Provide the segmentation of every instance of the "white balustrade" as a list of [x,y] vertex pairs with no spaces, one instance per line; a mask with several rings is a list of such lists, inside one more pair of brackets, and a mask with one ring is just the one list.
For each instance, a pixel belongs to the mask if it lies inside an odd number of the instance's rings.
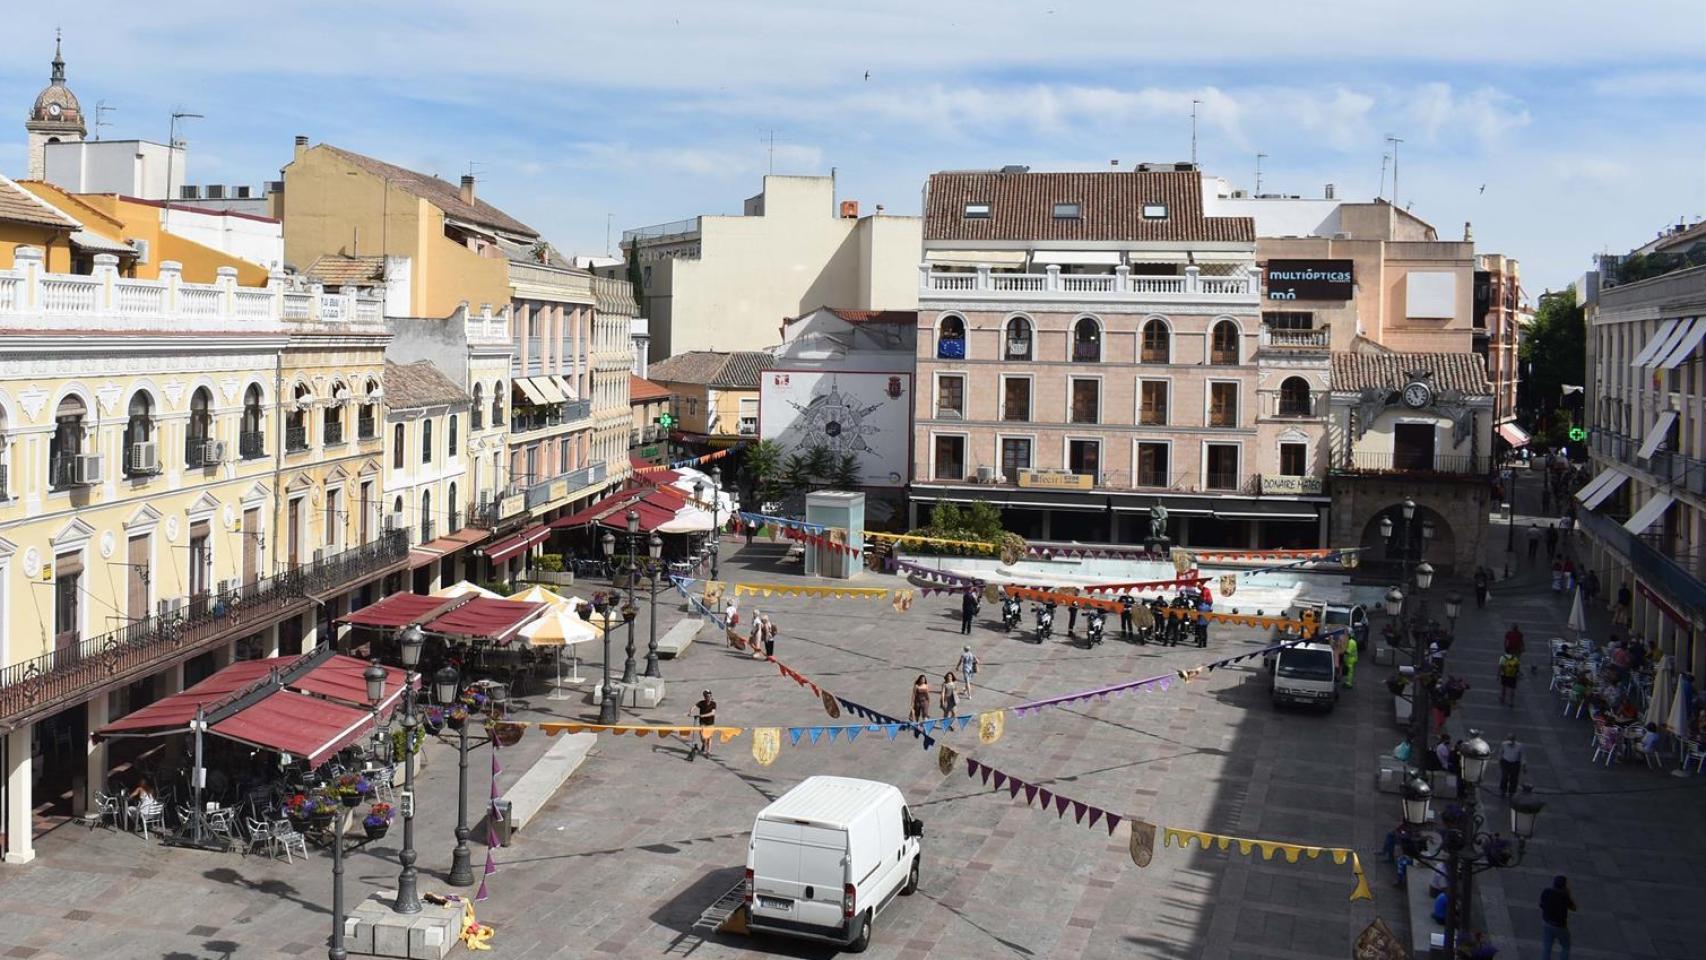
[[310,294],[286,292],[284,296],[283,316],[284,320],[306,320],[311,316],[314,297]]
[[128,280],[114,284],[114,298],[119,314],[130,317],[157,315],[164,311],[167,291],[165,284],[157,282]]
[[186,316],[197,317],[213,317],[219,315],[221,303],[221,290],[216,286],[193,285],[184,284],[179,287],[179,307]]
[[1112,293],[1118,291],[1115,282],[1118,278],[1113,275],[1078,275],[1068,274],[1059,276],[1060,289],[1067,292],[1084,293]]
[[1182,294],[1186,292],[1186,278],[1175,276],[1157,276],[1135,275],[1128,277],[1128,288],[1132,293],[1151,294]]
[[51,275],[43,277],[41,282],[42,304],[46,311],[57,314],[91,314],[95,312],[100,285],[99,281],[89,278],[74,276]]
[[240,289],[234,293],[233,309],[236,316],[246,319],[266,319],[270,317],[274,308],[274,295],[268,291]]
[[0,272],[0,312],[9,312],[16,309],[24,286],[24,281],[22,277],[4,272]]
[[989,295],[1031,295],[1039,298],[1082,299],[1120,298],[1138,299],[1165,298],[1252,298],[1256,291],[1248,276],[1204,277],[1189,269],[1185,275],[1129,275],[1123,267],[1112,273],[1072,274],[1053,269],[1040,273],[1024,273],[984,270],[973,272],[937,272],[923,267],[920,272],[920,292],[926,294],[953,294],[977,297]]

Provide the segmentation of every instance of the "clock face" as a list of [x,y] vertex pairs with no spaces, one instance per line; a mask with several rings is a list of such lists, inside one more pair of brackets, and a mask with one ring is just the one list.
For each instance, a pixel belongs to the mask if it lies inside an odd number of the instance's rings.
[[50,104],[48,107],[48,113],[55,118],[59,117],[61,113],[61,106],[58,104]]
[[1403,395],[1404,402],[1413,408],[1420,408],[1428,405],[1431,399],[1431,390],[1426,384],[1419,382],[1412,382],[1404,388]]

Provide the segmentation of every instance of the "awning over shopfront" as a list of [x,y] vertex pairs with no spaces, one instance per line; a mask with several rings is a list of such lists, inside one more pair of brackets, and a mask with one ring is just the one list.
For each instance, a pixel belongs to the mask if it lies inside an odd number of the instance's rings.
[[1121,263],[1121,253],[1112,250],[1098,251],[1081,251],[1045,250],[1036,252],[1032,259],[1033,263],[1041,265],[1057,264],[1062,265],[1098,265],[1113,266]]
[[544,524],[536,524],[500,541],[475,550],[476,554],[484,556],[493,563],[501,563],[543,541],[549,535],[551,527]]
[[209,733],[260,748],[305,759],[312,768],[364,736],[374,723],[371,711],[327,702],[318,698],[288,691],[280,691],[207,728]]
[[552,381],[564,395],[567,400],[573,400],[578,399],[577,392],[569,381],[563,376],[554,374],[549,377]]
[[1513,448],[1518,448],[1528,445],[1532,438],[1514,422],[1507,422],[1497,426],[1497,430],[1500,436]]
[[446,636],[464,639],[485,639],[499,644],[508,642],[520,627],[546,610],[546,604],[509,600],[499,600],[477,597],[422,625],[424,630]]
[[1666,410],[1661,413],[1651,429],[1649,429],[1637,454],[1638,458],[1651,458],[1657,451],[1659,446],[1667,440],[1671,429],[1679,418],[1676,411]]
[[1589,510],[1595,509],[1618,490],[1629,478],[1628,474],[1618,468],[1610,468],[1598,475],[1575,494],[1582,506]]
[[1681,321],[1677,319],[1664,320],[1655,334],[1643,347],[1637,354],[1631,363],[1632,366],[1644,366],[1660,348],[1672,335]]
[[520,392],[527,403],[534,405],[544,405],[548,402],[545,397],[532,382],[530,378],[523,378],[517,377],[512,382],[516,391]]
[[1675,498],[1668,494],[1659,492],[1646,502],[1623,526],[1632,534],[1639,535],[1645,532],[1674,502]]
[[413,547],[410,551],[410,569],[417,569],[489,537],[490,531],[475,527],[468,527],[450,534]]
[[985,251],[973,250],[930,250],[925,252],[925,261],[929,263],[962,266],[988,265],[993,266],[1015,266],[1024,264],[1026,255],[1024,251],[1018,250]]
[[410,593],[396,593],[340,618],[339,623],[385,629],[397,629],[413,624],[421,623],[461,602],[461,598],[450,598],[426,596]]
[[[570,528],[598,524],[620,531],[626,531],[626,514],[631,510],[639,515],[640,531],[649,533],[676,519],[678,514],[689,508],[685,493],[677,490],[652,489],[643,491],[631,489],[603,499],[575,513],[554,521],[551,526],[557,528]],[[660,532],[685,532],[674,530],[663,530]]]
[[1678,341],[1658,364],[1658,369],[1671,370],[1675,369],[1688,359],[1706,338],[1706,318],[1695,318],[1687,334]]
[[1671,335],[1660,343],[1658,347],[1640,366],[1650,369],[1657,369],[1660,363],[1667,358],[1670,354],[1688,335],[1696,323],[1693,319],[1682,319],[1677,324]]
[[236,662],[184,691],[157,701],[106,725],[95,733],[99,737],[120,735],[147,736],[183,731],[196,715],[198,706],[206,708],[225,700],[265,678],[278,664],[279,660],[251,660]]

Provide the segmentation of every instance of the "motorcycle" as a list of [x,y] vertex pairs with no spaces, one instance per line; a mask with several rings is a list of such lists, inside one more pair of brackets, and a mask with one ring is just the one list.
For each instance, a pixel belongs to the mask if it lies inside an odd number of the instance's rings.
[[1010,632],[1018,627],[1022,619],[1022,603],[1017,597],[1005,597],[1002,602],[1002,619],[1005,631]]
[[1093,647],[1101,643],[1103,639],[1105,630],[1105,613],[1100,609],[1093,608],[1088,613],[1086,632],[1087,645]]
[[1054,619],[1054,604],[1039,604],[1035,609],[1037,642],[1040,644],[1046,642],[1052,634],[1052,626]]

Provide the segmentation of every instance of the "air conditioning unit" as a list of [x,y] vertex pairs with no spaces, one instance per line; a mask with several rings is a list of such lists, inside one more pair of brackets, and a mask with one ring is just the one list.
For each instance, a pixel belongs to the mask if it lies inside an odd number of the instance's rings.
[[202,443],[201,452],[202,456],[201,461],[204,465],[216,465],[226,461],[226,442],[216,440],[209,440]]
[[94,485],[102,482],[102,457],[97,454],[77,455],[74,461],[73,472],[73,482],[78,485]]
[[158,473],[160,469],[157,443],[152,441],[134,442],[131,447],[130,464],[132,473],[141,474],[151,474]]
[[976,472],[977,482],[983,484],[992,484],[996,482],[996,473],[993,467],[986,465],[978,465]]
[[150,245],[148,240],[144,239],[134,239],[130,241],[131,245],[136,252],[136,256],[138,264],[146,264],[150,263]]

